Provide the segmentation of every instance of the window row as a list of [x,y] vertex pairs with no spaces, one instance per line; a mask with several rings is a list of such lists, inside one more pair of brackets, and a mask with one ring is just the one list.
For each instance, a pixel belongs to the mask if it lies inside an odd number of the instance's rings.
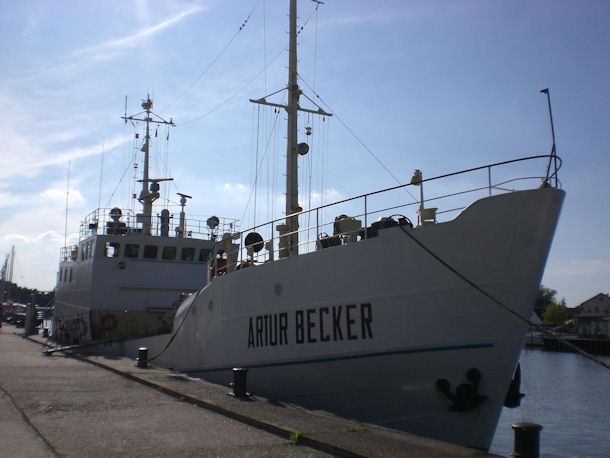
[[[207,262],[210,256],[211,250],[206,248],[200,249],[198,254],[196,248],[190,247],[184,247],[180,248],[175,246],[165,246],[161,247],[156,245],[144,245],[142,248],[139,244],[125,243],[123,249],[122,255],[126,258],[139,258],[141,253],[142,259],[152,259],[173,260],[190,261]],[[121,243],[106,242],[105,256],[109,258],[113,258],[121,256]]]
[[85,243],[80,246],[80,253],[79,248],[75,246],[71,253],[71,258],[74,262],[78,259],[82,261],[93,258],[93,241]]
[[72,276],[73,278],[72,272],[72,268],[70,267],[63,267],[65,268],[60,268],[59,275],[59,281],[62,282],[72,282]]

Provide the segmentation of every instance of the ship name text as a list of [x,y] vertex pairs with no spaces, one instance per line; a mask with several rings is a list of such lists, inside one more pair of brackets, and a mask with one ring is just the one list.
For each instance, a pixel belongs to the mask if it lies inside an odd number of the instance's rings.
[[248,348],[286,345],[290,343],[305,344],[352,340],[364,340],[373,338],[372,324],[373,320],[372,303],[361,303],[310,308],[302,310],[295,310],[292,315],[293,320],[289,320],[289,313],[285,312],[259,315],[249,317]]

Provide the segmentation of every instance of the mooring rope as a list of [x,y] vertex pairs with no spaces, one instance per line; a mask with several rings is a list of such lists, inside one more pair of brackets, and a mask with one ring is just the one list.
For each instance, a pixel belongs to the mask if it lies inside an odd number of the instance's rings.
[[176,330],[170,338],[160,353],[151,358],[148,358],[147,361],[151,361],[155,360],[161,356],[168,349],[175,339],[186,320],[191,310],[195,304],[195,302],[200,293],[208,286],[212,283],[210,282],[204,287],[197,291],[182,320],[180,324]]
[[402,226],[398,226],[400,230],[432,257],[463,281],[486,297],[500,307],[526,323],[546,336],[560,342],[573,351],[610,370],[610,365],[573,344],[562,338],[548,331],[539,325],[533,322],[508,306],[494,296],[489,293],[469,279],[431,250],[426,246],[412,234]]

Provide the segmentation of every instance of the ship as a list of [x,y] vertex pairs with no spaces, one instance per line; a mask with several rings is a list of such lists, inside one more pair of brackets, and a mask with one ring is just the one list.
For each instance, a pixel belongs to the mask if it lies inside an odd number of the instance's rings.
[[141,175],[134,175],[134,186],[141,186],[140,192],[131,196],[141,204],[140,213],[132,208],[98,208],[81,220],[78,243],[62,246],[56,286],[52,336],[58,343],[77,345],[98,341],[108,342],[167,333],[171,332],[178,303],[187,295],[197,290],[207,282],[211,254],[217,240],[237,229],[237,221],[214,216],[204,219],[186,217],[186,204],[193,196],[178,192],[179,203],[173,205],[175,212],[158,204],[171,200],[161,198],[160,183],[172,181],[172,178],[152,178],[150,168],[152,144],[158,133],[153,134],[153,126],[174,126],[173,119],[165,120],[153,112],[153,102],[148,95],[141,103],[142,112],[122,118],[131,126],[143,126],[143,136],[138,128],[134,129],[134,142],[142,160],[135,164]]
[[[135,357],[144,346],[152,363],[226,385],[233,379],[234,369],[247,370],[247,388],[250,393],[331,413],[363,423],[379,425],[469,447],[488,450],[517,365],[565,194],[557,177],[561,162],[553,147],[551,154],[517,158],[431,177],[416,169],[407,183],[305,210],[299,206],[298,159],[309,152],[307,143],[299,142],[298,111],[330,117],[321,107],[301,108],[297,61],[296,0],[290,0],[288,63],[287,105],[271,103],[264,97],[251,101],[285,111],[287,120],[285,215],[249,229],[228,231],[225,236],[208,240],[207,280],[177,304],[171,332],[115,342],[103,350]],[[109,237],[126,243],[130,234],[96,236],[103,247]],[[171,275],[166,288],[188,293]],[[126,261],[128,274],[131,262],[122,255],[108,269]],[[413,211],[418,217],[413,221],[406,215]],[[413,202],[411,190],[420,196]],[[138,232],[130,237],[148,237]]]

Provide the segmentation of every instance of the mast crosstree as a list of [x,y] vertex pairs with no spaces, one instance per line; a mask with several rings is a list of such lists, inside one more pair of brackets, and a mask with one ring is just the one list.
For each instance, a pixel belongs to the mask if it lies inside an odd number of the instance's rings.
[[[126,121],[137,121],[146,123],[145,143],[140,150],[145,153],[143,176],[142,180],[137,180],[143,184],[137,201],[142,203],[143,209],[142,213],[137,215],[137,222],[142,224],[142,232],[150,235],[152,226],[152,214],[153,202],[160,197],[159,190],[159,182],[164,181],[172,181],[172,178],[149,178],[150,142],[150,124],[162,124],[176,127],[172,117],[169,122],[152,112],[153,103],[148,95],[146,100],[142,102],[141,106],[146,111],[130,116],[125,115],[121,118]],[[146,113],[144,118],[138,118],[142,113]]]
[[277,227],[281,235],[284,231],[285,242],[280,242],[281,247],[280,252],[285,251],[285,255],[290,256],[298,255],[298,234],[299,228],[298,215],[302,210],[298,202],[298,155],[308,154],[308,144],[298,144],[298,112],[301,111],[326,116],[333,116],[320,107],[316,110],[301,108],[299,104],[299,98],[302,92],[298,85],[297,58],[297,11],[296,0],[290,0],[289,24],[289,74],[287,90],[288,94],[288,104],[284,105],[268,102],[266,96],[260,99],[250,99],[250,102],[282,108],[287,111],[287,137],[286,170],[286,228]]

